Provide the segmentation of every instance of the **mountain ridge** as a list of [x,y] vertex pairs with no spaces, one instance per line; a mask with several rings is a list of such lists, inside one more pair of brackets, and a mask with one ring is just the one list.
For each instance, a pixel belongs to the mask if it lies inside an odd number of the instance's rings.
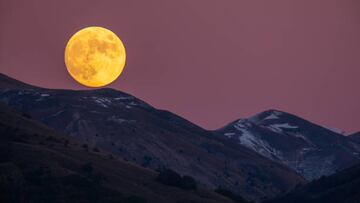
[[206,130],[170,112],[156,109],[144,102],[126,93],[110,89],[99,89],[86,91],[16,88],[13,84],[12,88],[0,88],[0,100],[8,105],[53,128],[91,146],[97,147],[136,164],[156,170],[166,168],[174,169],[182,175],[189,175],[194,177],[201,183],[212,189],[221,188],[228,189],[250,200],[258,200],[264,197],[271,197],[288,190],[298,184],[306,183],[303,178],[283,165],[272,161],[244,147],[232,143],[220,137],[214,136],[212,132]]

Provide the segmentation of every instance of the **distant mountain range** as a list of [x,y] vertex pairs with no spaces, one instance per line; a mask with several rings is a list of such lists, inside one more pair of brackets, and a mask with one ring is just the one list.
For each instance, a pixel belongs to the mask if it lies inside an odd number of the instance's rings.
[[216,131],[208,131],[170,112],[157,109],[131,95],[111,89],[81,90],[58,90],[35,87],[21,82],[4,75],[0,75],[0,101],[21,112],[27,117],[37,120],[59,132],[67,135],[81,143],[85,143],[92,148],[98,148],[102,151],[149,169],[160,170],[167,168],[173,169],[183,175],[189,175],[193,177],[204,186],[211,189],[225,188],[250,200],[258,201],[264,198],[271,198],[288,191],[298,185],[305,184],[306,180],[312,180],[325,175],[329,175],[359,162],[360,144],[352,139],[287,113],[274,110],[264,112],[247,119],[240,119]]
[[146,103],[128,94],[111,89],[101,89],[84,91],[66,90],[56,90],[40,88],[25,84],[3,75],[0,78],[0,101],[62,133],[66,134],[92,147],[96,147],[102,150],[144,167],[156,170],[166,168],[172,169],[183,175],[190,175],[203,184],[212,189],[221,188],[228,189],[248,199],[258,200],[264,197],[273,197],[288,190],[296,185],[305,183],[304,179],[292,170],[261,155],[243,146],[230,142],[224,137],[219,137],[167,111],[155,109]]
[[[296,171],[308,180],[313,180],[319,178],[324,175],[329,175],[352,165],[360,160],[360,145],[350,138],[323,127],[312,123],[294,115],[288,113],[275,110],[269,110],[256,115],[247,119],[241,119],[233,122],[217,131],[218,136],[225,137],[239,144],[255,151],[273,160],[288,166]],[[354,135],[354,139],[356,139],[357,135]]]

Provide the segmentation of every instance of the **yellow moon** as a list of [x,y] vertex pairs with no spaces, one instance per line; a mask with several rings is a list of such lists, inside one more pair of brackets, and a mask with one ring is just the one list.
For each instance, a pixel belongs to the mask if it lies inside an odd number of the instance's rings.
[[109,30],[101,27],[88,27],[83,29],[82,29],[73,35],[68,42],[65,49],[65,64],[70,75],[79,83],[88,87],[101,87],[109,84],[118,78],[124,68],[126,60],[126,53],[125,48],[121,40],[117,36],[116,34]]

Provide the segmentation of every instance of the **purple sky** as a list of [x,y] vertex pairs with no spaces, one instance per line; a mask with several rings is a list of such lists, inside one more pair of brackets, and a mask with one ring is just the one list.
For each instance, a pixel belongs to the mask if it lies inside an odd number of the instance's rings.
[[118,0],[108,1],[72,0],[0,0],[0,72],[35,85],[52,88],[86,89],[74,81],[68,74],[64,65],[63,54],[66,43],[70,36],[81,28],[96,25],[111,29],[122,39],[127,49],[127,65],[121,77],[109,87],[130,93],[144,100],[158,108],[169,110],[186,118],[207,129],[218,128],[235,119],[247,117],[258,112],[272,108],[287,111],[326,126],[340,128],[349,132],[360,130],[360,0],[354,0],[170,0]]

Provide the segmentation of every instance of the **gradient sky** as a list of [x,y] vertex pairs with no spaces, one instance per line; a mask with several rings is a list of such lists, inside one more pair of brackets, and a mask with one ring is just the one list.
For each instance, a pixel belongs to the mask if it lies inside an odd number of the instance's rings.
[[63,59],[64,48],[71,35],[80,29],[89,26],[102,26],[112,30],[122,39],[127,49],[127,65],[121,77],[109,87],[124,91],[142,99],[158,108],[170,110],[207,129],[218,128],[237,118],[244,118],[267,109],[277,109],[290,112],[322,125],[339,128],[349,132],[360,131],[360,0],[354,0],[167,0],[115,0],[111,1],[71,0],[0,0],[0,71],[22,81],[43,87],[56,88],[86,89],[75,82],[67,73]]

